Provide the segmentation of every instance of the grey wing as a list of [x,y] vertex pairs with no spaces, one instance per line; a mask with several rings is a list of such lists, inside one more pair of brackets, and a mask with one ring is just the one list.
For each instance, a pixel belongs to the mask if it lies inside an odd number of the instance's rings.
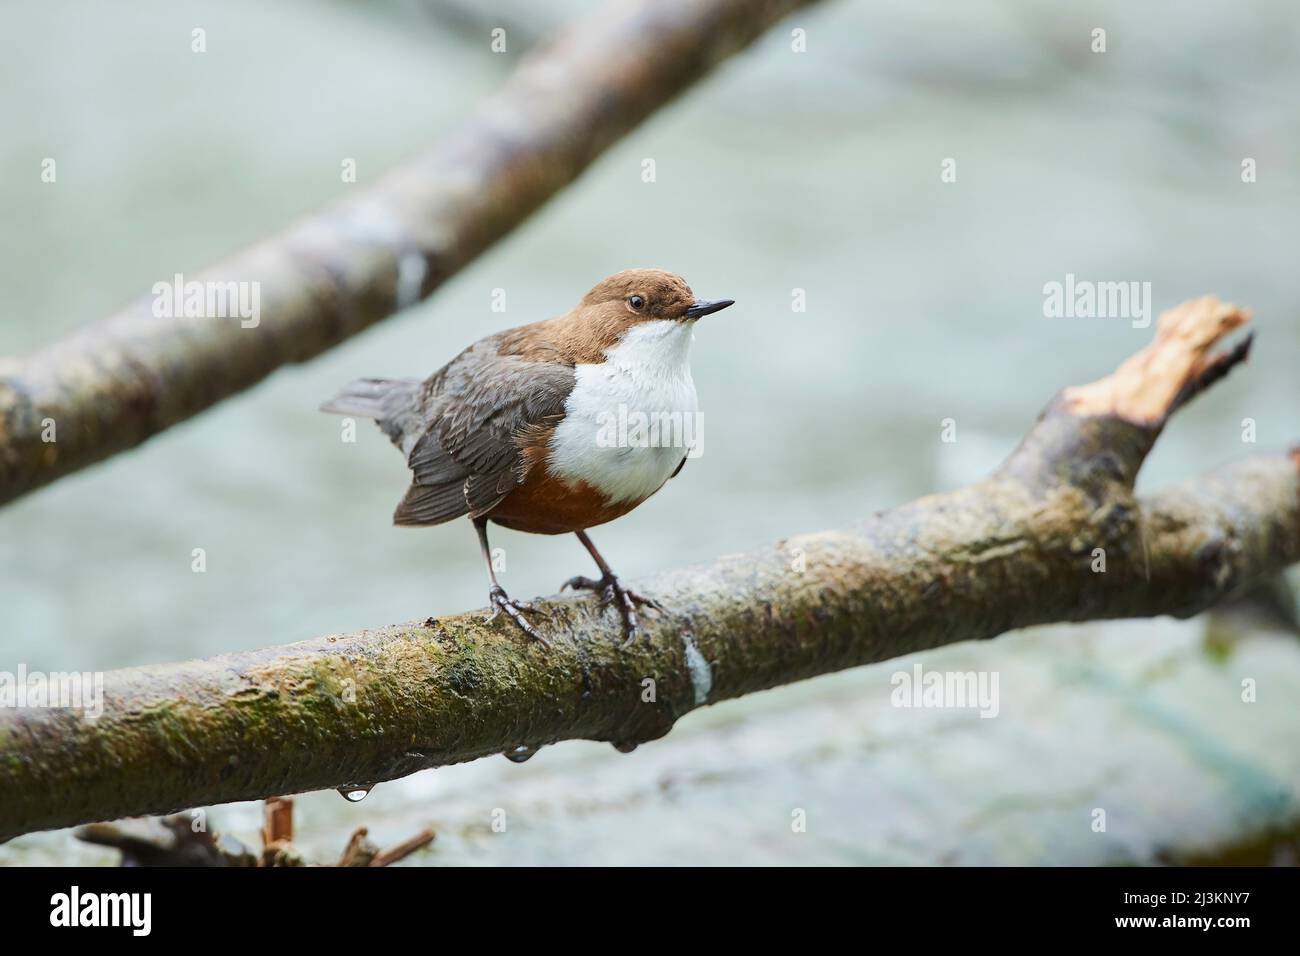
[[525,465],[520,436],[559,419],[575,382],[573,367],[561,363],[525,360],[515,355],[499,355],[495,338],[486,339],[469,348],[428,381],[424,406],[429,424],[408,449],[408,462],[414,480],[393,518],[397,525],[427,525],[441,523],[463,515],[478,516],[491,510],[524,478]]

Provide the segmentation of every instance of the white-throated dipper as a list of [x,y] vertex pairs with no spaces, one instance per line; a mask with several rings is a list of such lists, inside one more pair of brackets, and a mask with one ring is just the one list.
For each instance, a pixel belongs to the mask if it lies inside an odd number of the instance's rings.
[[636,607],[656,603],[622,586],[585,531],[621,516],[651,496],[682,467],[690,449],[677,442],[609,442],[609,423],[630,411],[649,417],[697,415],[697,395],[688,362],[695,320],[734,304],[731,300],[698,301],[682,278],[661,270],[641,269],[619,272],[596,285],[570,312],[558,317],[503,331],[476,342],[427,379],[364,379],[353,382],[321,410],[372,418],[406,456],[413,480],[393,519],[401,526],[435,525],[466,515],[473,521],[488,570],[493,618],[503,610],[530,638],[546,641],[524,615],[530,606],[510,599],[497,580],[488,543],[489,520],[512,530],[542,534],[575,533],[599,567],[601,578],[573,577],[562,586],[597,590],[619,610],[628,640],[637,631]]

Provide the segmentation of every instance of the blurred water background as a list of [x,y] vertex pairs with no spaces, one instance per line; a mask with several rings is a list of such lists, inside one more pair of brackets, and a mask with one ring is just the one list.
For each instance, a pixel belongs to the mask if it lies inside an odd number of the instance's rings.
[[[1241,5],[839,2],[798,14],[609,152],[576,184],[423,304],[110,462],[61,481],[0,511],[0,669],[108,669],[287,642],[483,605],[484,577],[469,523],[413,532],[388,525],[407,478],[397,453],[368,425],[350,445],[317,404],[358,375],[425,376],[479,336],[565,311],[601,276],[635,265],[676,270],[704,297],[735,297],[738,306],[700,323],[692,361],[705,421],[705,453],[646,506],[592,536],[625,578],[760,545],[792,533],[838,526],[900,501],[973,481],[1006,455],[1057,388],[1098,378],[1151,337],[1125,320],[1044,318],[1043,283],[1079,278],[1150,281],[1157,310],[1208,291],[1255,308],[1258,343],[1250,363],[1178,417],[1142,473],[1146,489],[1300,438],[1296,258],[1300,217],[1299,10],[1283,2]],[[1001,670],[1001,716],[891,709],[888,663],[769,692],[687,716],[669,737],[625,756],[597,743],[560,743],[520,767],[498,758],[383,785],[357,806],[329,792],[300,800],[300,842],[320,859],[333,856],[358,824],[386,843],[433,824],[440,841],[411,862],[1145,862],[1220,848],[1300,817],[1300,656],[1293,635],[1255,628],[1210,654],[1206,619],[1044,629],[927,655],[927,667]],[[354,188],[340,181],[340,161],[355,157],[361,186],[429,143],[505,77],[529,44],[595,3],[337,1],[61,3],[7,5],[0,15],[0,354],[23,354],[102,316],[177,272],[191,273]],[[512,595],[550,594],[567,575],[591,571],[577,541],[497,532]],[[0,862],[112,861],[58,832],[0,845]],[[214,809],[213,824],[253,841],[257,804]],[[1243,674],[1270,682],[1252,709],[1238,701]],[[1111,808],[1108,835],[1088,827],[1095,806]],[[491,27],[507,28],[508,53],[489,51]],[[57,185],[39,181],[43,157],[58,159]],[[208,52],[190,52],[193,27],[207,29]],[[492,809],[509,811],[507,833],[490,831]],[[807,30],[807,53],[791,52],[791,28]],[[207,573],[191,573],[191,550],[206,549]],[[1257,421],[1258,446],[1242,443],[1245,417]],[[808,811],[808,833],[791,833],[795,808]],[[1094,27],[1107,30],[1106,53],[1090,52]],[[1243,158],[1257,161],[1258,182],[1242,183]],[[956,159],[957,182],[940,182],[943,159]],[[941,420],[952,417],[959,440],[940,442]],[[494,288],[507,290],[507,314],[491,311]],[[657,182],[641,182],[642,159],[656,160]],[[791,311],[793,289],[806,289],[807,312]]]

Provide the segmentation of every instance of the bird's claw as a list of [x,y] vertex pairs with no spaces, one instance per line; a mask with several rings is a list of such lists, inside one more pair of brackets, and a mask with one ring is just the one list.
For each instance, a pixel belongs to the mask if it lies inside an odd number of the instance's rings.
[[663,607],[655,600],[624,587],[615,575],[610,574],[594,580],[581,575],[571,578],[562,585],[560,589],[589,590],[600,592],[602,605],[614,604],[617,608],[624,625],[625,639],[622,646],[626,647],[636,636],[638,628],[637,608],[643,606],[659,612],[663,612]]
[[493,612],[484,621],[491,622],[503,611],[528,637],[539,642],[544,646],[549,648],[550,644],[524,616],[524,612],[537,612],[531,603],[511,600],[501,586],[493,586],[489,592],[489,602]]

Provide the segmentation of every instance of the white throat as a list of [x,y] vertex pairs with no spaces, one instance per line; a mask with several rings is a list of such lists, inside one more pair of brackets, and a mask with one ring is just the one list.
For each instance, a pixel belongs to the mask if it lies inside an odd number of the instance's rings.
[[[565,417],[552,436],[549,464],[552,472],[571,481],[582,480],[603,493],[611,502],[638,501],[650,496],[672,475],[689,450],[689,440],[698,427],[698,402],[689,364],[689,351],[693,336],[693,322],[658,320],[631,326],[617,345],[607,351],[604,363],[575,366],[576,383],[566,402]],[[649,427],[637,430],[642,421]]]
[[606,363],[625,369],[632,375],[690,376],[689,361],[689,350],[694,337],[693,321],[656,320],[635,325],[628,329],[617,345],[607,351]]

